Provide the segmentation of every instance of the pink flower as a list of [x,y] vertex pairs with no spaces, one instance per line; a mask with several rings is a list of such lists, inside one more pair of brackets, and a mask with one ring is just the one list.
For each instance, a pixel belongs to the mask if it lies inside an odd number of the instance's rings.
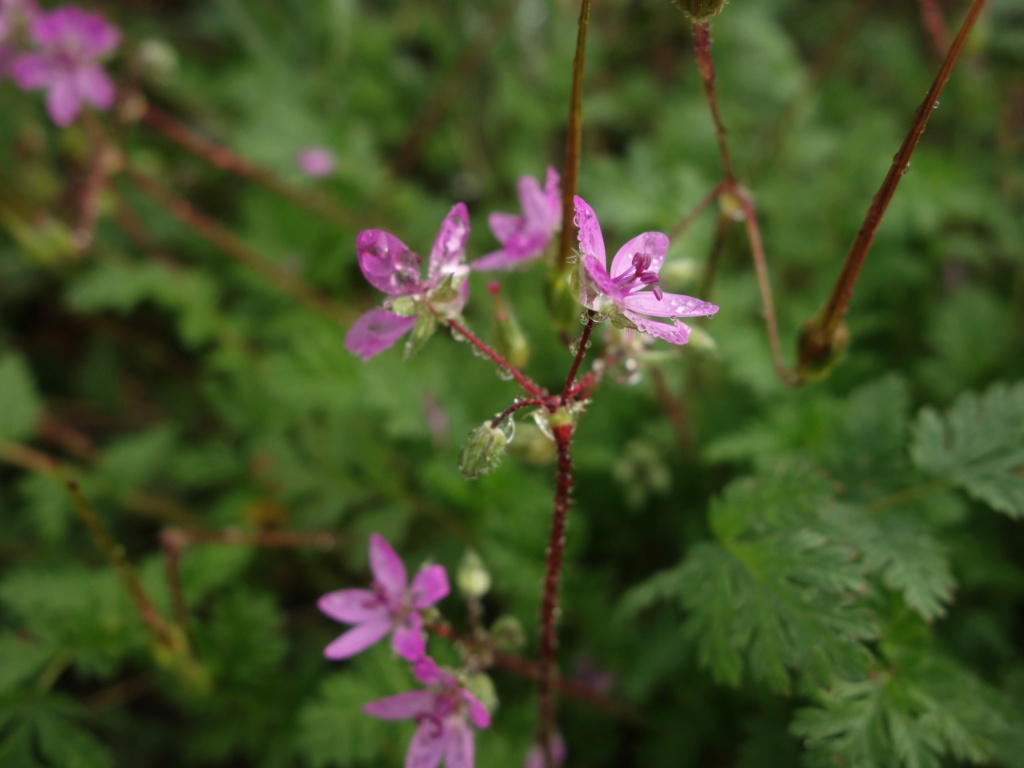
[[384,309],[373,309],[361,316],[350,329],[345,340],[345,348],[365,361],[392,345],[415,326],[417,314],[432,311],[451,318],[460,314],[468,295],[468,284],[464,281],[469,271],[465,263],[465,247],[470,230],[467,207],[459,202],[451,210],[443,222],[430,254],[426,278],[421,276],[421,257],[409,249],[400,239],[388,232],[374,229],[361,231],[357,237],[356,246],[359,265],[369,283],[388,295]]
[[[553,765],[558,766],[564,765],[567,754],[566,746],[560,734],[554,733],[550,737],[550,742]],[[543,748],[539,743],[535,743],[528,752],[524,764],[524,768],[545,768],[545,757]]]
[[472,269],[480,271],[510,269],[523,262],[539,257],[547,248],[560,225],[562,212],[559,174],[549,166],[543,191],[537,179],[529,176],[521,176],[518,183],[518,195],[523,213],[519,215],[496,212],[489,216],[488,223],[496,238],[502,244],[502,249],[485,255],[473,262]]
[[[612,260],[610,272],[606,266],[607,262],[602,233],[595,213],[583,199],[574,197],[580,249],[583,259],[580,302],[586,307],[611,317],[614,324],[658,337],[675,344],[686,344],[691,328],[674,318],[713,315],[720,309],[716,305],[688,296],[663,292],[656,283],[669,246],[669,238],[661,232],[647,232],[633,238],[620,248]],[[673,318],[672,323],[652,320],[648,316]]]
[[490,725],[490,716],[485,706],[471,693],[460,685],[456,678],[440,669],[432,659],[424,656],[415,663],[414,672],[418,680],[430,689],[406,692],[368,703],[362,708],[366,714],[386,720],[416,719],[418,725],[406,755],[405,768],[435,768],[444,761],[447,768],[472,768],[474,764],[474,744],[471,724],[480,729]]
[[308,147],[299,151],[296,157],[296,164],[302,173],[313,178],[319,178],[331,175],[335,168],[336,160],[334,155],[329,149],[322,147]]
[[114,85],[97,62],[100,57],[116,48],[121,38],[120,31],[107,23],[102,16],[73,6],[64,6],[38,16],[32,24],[31,35],[42,51],[19,56],[12,65],[12,75],[18,86],[24,90],[47,89],[47,111],[55,123],[62,127],[69,125],[78,114],[84,101],[101,110],[109,109],[115,101]]
[[369,555],[374,581],[370,589],[345,589],[329,593],[319,598],[318,607],[327,616],[339,622],[356,625],[325,647],[324,656],[334,660],[349,658],[377,642],[393,630],[392,647],[397,654],[412,662],[425,654],[425,637],[423,632],[421,611],[435,604],[449,593],[450,589],[445,569],[439,565],[427,565],[422,568],[409,587],[405,566],[388,542],[377,533],[370,535]]
[[25,32],[31,25],[40,12],[35,0],[0,0],[0,78],[6,76],[15,57]]

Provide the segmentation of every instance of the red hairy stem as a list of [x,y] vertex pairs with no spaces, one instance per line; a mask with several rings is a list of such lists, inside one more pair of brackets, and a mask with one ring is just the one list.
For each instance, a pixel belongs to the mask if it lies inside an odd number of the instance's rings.
[[513,403],[491,421],[491,427],[496,428],[507,418],[513,413],[523,408],[540,406],[544,404],[544,400],[539,398],[531,398]]
[[556,490],[549,543],[547,551],[545,576],[541,607],[541,624],[539,648],[538,687],[538,742],[544,747],[545,768],[553,768],[554,762],[550,747],[555,728],[554,723],[555,716],[554,685],[557,676],[556,653],[559,586],[565,545],[568,514],[571,505],[572,471],[570,446],[573,428],[571,423],[551,425],[557,447],[557,463]]
[[698,67],[714,122],[721,160],[723,165],[723,171],[727,182],[735,184],[735,176],[726,138],[726,131],[719,110],[714,88],[715,75],[711,50],[710,24],[707,20],[693,23],[693,29]]
[[574,198],[577,194],[580,157],[583,114],[582,109],[582,99],[586,44],[589,21],[591,0],[582,0],[578,24],[577,42],[574,56],[570,103],[567,128],[565,163],[561,179],[562,189],[562,220],[556,266],[556,272],[558,276],[564,275],[571,267],[571,258],[574,239]]
[[911,126],[901,146],[894,157],[891,167],[867,210],[863,223],[853,241],[833,290],[826,303],[816,317],[807,324],[800,352],[800,368],[810,365],[835,345],[835,339],[843,318],[847,311],[859,273],[878,228],[900,181],[909,166],[911,156],[919,141],[971,30],[985,4],[985,0],[974,0],[924,100],[916,110]]
[[588,310],[588,314],[587,321],[579,341],[573,363],[566,380],[561,397],[561,404],[565,405],[570,397],[581,363],[587,348],[594,323],[595,312],[592,310]]
[[508,372],[530,395],[536,398],[541,398],[546,395],[545,390],[526,376],[488,345],[477,337],[464,326],[454,320],[448,319],[442,319],[450,328],[461,335],[471,344],[482,352],[497,365]]

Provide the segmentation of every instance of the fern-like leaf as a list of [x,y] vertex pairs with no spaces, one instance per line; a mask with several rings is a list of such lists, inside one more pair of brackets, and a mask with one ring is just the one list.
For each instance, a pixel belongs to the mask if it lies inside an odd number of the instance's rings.
[[944,418],[932,409],[923,409],[916,422],[911,453],[916,464],[929,473],[963,488],[969,495],[1014,518],[1024,517],[1024,381],[1011,386],[997,384],[981,396],[968,393],[959,398]]

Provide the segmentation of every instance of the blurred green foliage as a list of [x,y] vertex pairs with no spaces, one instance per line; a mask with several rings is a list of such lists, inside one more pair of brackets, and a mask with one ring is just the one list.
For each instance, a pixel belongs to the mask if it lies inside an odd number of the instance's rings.
[[[367,581],[366,535],[385,534],[413,567],[428,559],[453,568],[472,547],[494,577],[485,617],[517,616],[534,647],[555,469],[546,442],[522,419],[510,455],[494,473],[467,483],[457,466],[465,435],[519,394],[463,345],[439,334],[412,360],[393,350],[363,364],[341,346],[348,324],[379,300],[356,267],[353,238],[361,227],[384,227],[425,253],[445,212],[459,199],[472,211],[471,257],[494,249],[485,214],[515,208],[515,178],[561,164],[578,6],[561,0],[521,0],[507,25],[502,3],[334,0],[177,2],[112,0],[94,5],[126,32],[112,69],[120,84],[300,190],[291,199],[204,162],[138,121],[134,102],[98,119],[131,168],[153,177],[263,255],[266,275],[207,242],[112,167],[88,248],[77,249],[84,185],[99,135],[86,119],[60,133],[47,123],[40,98],[0,82],[0,765],[20,766],[400,766],[412,727],[361,716],[361,704],[412,687],[409,672],[381,646],[346,664],[325,663],[320,650],[340,629],[314,610],[318,594]],[[658,352],[632,387],[607,377],[581,421],[574,444],[576,478],[562,602],[560,661],[565,674],[608,686],[626,716],[563,697],[560,722],[574,766],[784,766],[1024,766],[1024,452],[1024,122],[1024,4],[991,0],[879,232],[851,303],[849,353],[827,381],[789,391],[774,376],[746,239],[732,228],[710,295],[722,312],[700,326],[714,342]],[[801,324],[825,299],[860,220],[939,64],[917,4],[734,0],[712,24],[719,100],[738,171],[759,209],[787,356]],[[722,177],[686,18],[670,3],[613,0],[595,4],[587,55],[580,192],[598,213],[610,245],[647,229],[670,231]],[[269,547],[194,541],[179,553],[192,648],[208,677],[202,686],[160,657],[125,591],[78,521],[47,455],[77,479],[166,617],[175,615],[161,531],[330,532],[327,546]],[[530,376],[557,388],[572,360],[548,319],[541,269],[502,278],[502,298],[514,307],[531,346]],[[477,740],[478,766],[520,766],[534,730],[533,686],[498,668],[499,710]],[[694,259],[665,289],[693,294],[715,231],[711,212],[673,241],[668,264]],[[294,154],[308,144],[335,152],[337,173],[316,182],[297,173]],[[486,338],[493,307],[477,276],[466,318]],[[330,299],[328,312],[281,289],[295,277]],[[323,219],[298,203],[326,195],[340,215]],[[466,615],[454,596],[440,606],[458,626]],[[466,71],[465,51],[485,40],[478,67]],[[430,651],[451,664],[457,657],[435,638]],[[942,3],[953,30],[963,4]]]

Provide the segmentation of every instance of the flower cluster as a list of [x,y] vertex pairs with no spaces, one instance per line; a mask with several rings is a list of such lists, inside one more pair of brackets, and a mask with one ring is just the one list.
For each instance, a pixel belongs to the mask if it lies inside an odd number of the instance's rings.
[[328,645],[324,652],[327,658],[338,660],[352,657],[392,632],[392,648],[401,657],[413,663],[414,676],[425,688],[398,694],[368,703],[362,708],[366,714],[386,720],[416,719],[418,725],[407,754],[406,768],[434,768],[444,762],[448,768],[472,768],[474,761],[473,727],[486,728],[490,723],[490,716],[484,704],[453,675],[443,670],[427,655],[422,613],[445,597],[450,591],[446,570],[441,565],[425,565],[409,585],[404,563],[384,538],[375,532],[369,539],[370,564],[374,579],[370,589],[346,589],[325,594],[318,602],[319,609],[332,619],[354,626]]
[[22,90],[46,90],[46,111],[57,125],[64,127],[72,123],[86,103],[102,111],[111,108],[115,100],[114,84],[97,62],[120,44],[121,32],[97,13],[86,11],[74,5],[62,6],[46,12],[40,11],[34,0],[0,0],[0,77],[9,74]]
[[[391,233],[379,229],[363,230],[356,239],[358,263],[368,282],[388,295],[383,308],[373,308],[357,319],[346,336],[345,348],[367,361],[427,320],[423,334],[414,334],[413,347],[432,331],[437,319],[457,320],[468,298],[467,275],[472,271],[507,270],[540,256],[549,247],[562,216],[558,173],[549,167],[543,190],[537,178],[522,176],[517,184],[523,214],[491,213],[488,223],[502,247],[466,265],[465,249],[470,229],[467,207],[459,202],[445,218],[430,254],[426,277],[421,274],[422,258]],[[579,301],[584,307],[612,320],[614,326],[637,331],[679,345],[687,343],[691,330],[677,318],[714,315],[718,306],[689,296],[662,291],[659,276],[669,245],[669,238],[661,232],[647,232],[630,239],[613,257],[609,271],[601,228],[593,210],[581,197],[575,197],[575,216],[581,256]],[[670,322],[650,318],[670,318]]]

